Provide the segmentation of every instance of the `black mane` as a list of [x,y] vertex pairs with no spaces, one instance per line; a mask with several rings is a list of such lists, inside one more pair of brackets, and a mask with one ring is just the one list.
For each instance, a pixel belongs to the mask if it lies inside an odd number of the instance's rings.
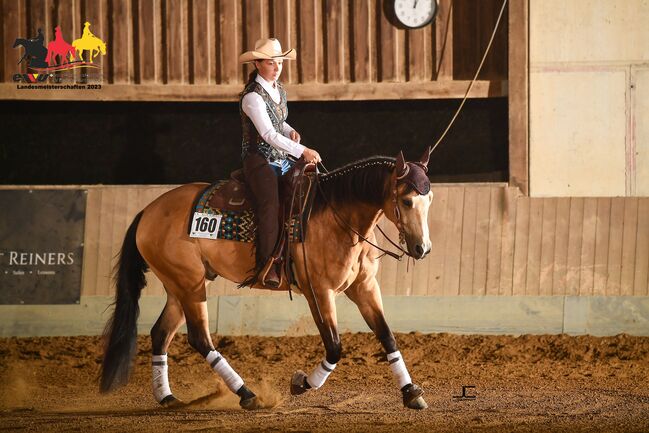
[[[343,205],[364,203],[381,207],[389,193],[389,184],[385,181],[396,165],[395,158],[382,156],[375,156],[353,162],[322,175],[319,180],[320,186],[311,214],[316,214],[324,209],[328,203],[341,206]],[[324,195],[324,199],[320,196]]]

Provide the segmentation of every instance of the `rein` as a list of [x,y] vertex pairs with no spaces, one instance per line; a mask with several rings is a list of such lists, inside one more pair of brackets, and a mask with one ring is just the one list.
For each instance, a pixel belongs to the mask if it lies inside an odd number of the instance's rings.
[[[383,255],[387,255],[399,261],[406,255],[412,257],[409,253],[389,238],[385,232],[377,225],[376,226],[382,235],[396,248],[402,253],[398,254],[382,248],[371,241],[364,236],[343,219],[333,205],[328,201],[319,181],[320,174],[316,168],[316,185],[326,205],[331,209],[336,221],[341,228],[347,229],[357,235],[358,237],[383,253]],[[399,209],[397,201],[396,176],[392,188],[393,196],[392,201],[395,207],[395,217],[397,218],[397,222],[396,226],[399,231],[399,238],[401,242],[403,239],[403,235]],[[328,172],[323,164],[320,163],[324,169]]]

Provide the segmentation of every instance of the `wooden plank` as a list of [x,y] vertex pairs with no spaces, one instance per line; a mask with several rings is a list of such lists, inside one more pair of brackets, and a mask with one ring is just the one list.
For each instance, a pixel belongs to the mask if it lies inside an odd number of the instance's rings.
[[214,45],[210,42],[214,31],[214,22],[211,18],[211,4],[206,1],[197,1],[189,0],[192,6],[191,27],[191,42],[187,45],[189,46],[190,66],[190,83],[205,84],[210,83],[210,77],[213,75],[210,69],[210,62],[214,55]]
[[616,295],[620,295],[622,258],[623,236],[625,205],[626,198],[622,197],[613,197],[611,203],[609,241],[609,245],[607,269],[607,277],[605,294],[611,296]]
[[[279,39],[284,49],[294,48],[297,34],[295,27],[295,6],[291,0],[275,0],[273,3],[273,12],[272,34]],[[297,69],[293,61],[284,61],[281,79],[282,83],[292,83],[297,82]],[[297,53],[298,57],[302,54]]]
[[596,238],[597,220],[597,198],[585,198],[584,203],[584,214],[583,231],[580,269],[581,267],[580,278],[579,295],[593,295],[595,255]]
[[300,82],[324,82],[324,69],[321,38],[322,32],[322,20],[320,2],[316,0],[303,0],[298,3],[299,15],[298,27],[299,29],[299,49],[301,54],[298,58]]
[[502,295],[513,295],[515,239],[517,215],[518,200],[520,192],[517,188],[507,187],[505,193],[502,211],[503,215],[502,218],[503,222],[502,235],[501,266],[499,292]]
[[525,295],[539,295],[541,254],[542,246],[542,230],[544,199],[539,198],[530,199],[528,247],[527,260],[526,282]]
[[432,75],[431,67],[432,63],[431,32],[432,34],[431,26],[427,26],[422,28],[406,31],[406,36],[408,40],[408,49],[406,54],[408,58],[406,81],[421,81],[430,80]]
[[476,238],[476,224],[478,200],[478,192],[476,188],[466,187],[464,195],[464,203],[462,219],[462,228],[460,266],[459,289],[459,295],[469,295],[473,294],[473,282],[475,258],[476,252],[475,248]]
[[[24,35],[17,35],[13,37],[35,38],[38,34],[40,28],[44,36],[44,41],[43,45],[47,47],[48,42],[54,40],[54,29],[52,21],[52,10],[53,6],[51,0],[43,0],[35,2],[30,2],[27,13],[28,17],[27,33]],[[79,37],[78,35],[74,35],[71,39],[73,40]],[[68,43],[73,42],[68,39]]]
[[443,296],[460,294],[460,272],[462,244],[464,203],[465,188],[461,186],[457,187],[450,187],[448,190],[448,199],[446,217],[446,225],[448,232],[446,236],[443,282]]
[[392,23],[390,23],[385,13],[383,13],[382,8],[377,7],[378,56],[378,81],[393,82],[399,81],[399,42],[398,31]]
[[[258,0],[247,0],[242,2],[243,32],[244,49],[241,51],[246,51],[254,49],[256,41],[260,39],[269,37],[265,25],[266,12],[264,9],[264,3]],[[247,79],[248,75],[254,70],[254,65],[250,63],[245,65],[244,66],[244,79]]]
[[328,0],[324,2],[325,15],[324,13],[325,49],[325,82],[339,82],[345,80],[345,66],[349,63],[346,61],[347,51],[347,11],[347,2],[343,0]]
[[97,295],[97,278],[100,243],[99,241],[102,193],[102,188],[90,188],[87,195],[84,235],[84,244],[83,271],[82,275],[83,281],[82,285],[81,296],[93,296]]
[[575,296],[579,294],[581,262],[581,253],[583,237],[584,207],[584,199],[575,197],[570,199],[569,233],[568,238],[567,262],[566,285],[565,295]]
[[[110,49],[109,61],[110,77],[110,83],[127,83],[131,82],[134,75],[133,68],[133,61],[131,0],[124,0],[109,3],[109,13],[112,30],[109,34],[111,39],[107,44],[107,50]],[[172,52],[176,53],[174,59],[182,60],[183,52],[172,50]],[[171,48],[173,40],[167,42]]]
[[568,253],[570,220],[570,198],[565,197],[557,198],[556,214],[554,259],[554,268],[551,295],[562,295],[566,294],[567,280]]
[[155,15],[160,13],[158,3],[154,0],[142,0],[137,3],[138,9],[138,61],[139,65],[138,70],[139,74],[136,78],[139,83],[152,83],[157,81],[159,77],[160,61],[159,53],[156,42],[155,31]]
[[[219,13],[220,33],[219,37],[220,45],[220,55],[219,59],[221,79],[218,84],[237,84],[242,82],[242,69],[239,65],[238,60],[240,54],[246,50],[254,48],[254,46],[248,47],[247,41],[242,45],[241,35],[243,26],[241,4],[238,0],[219,0]],[[233,101],[236,96],[232,95]],[[242,90],[238,86],[239,92]]]
[[376,81],[376,49],[373,36],[376,30],[375,14],[376,6],[376,0],[369,0],[365,5],[362,2],[351,0],[351,10],[350,23],[353,28],[351,32],[352,34],[353,42],[350,48],[352,51],[350,55],[351,61],[353,65],[352,74],[352,81],[359,82],[365,82]]
[[99,251],[98,256],[97,275],[97,279],[95,283],[95,295],[109,296],[113,294],[110,282],[112,251],[113,227],[115,200],[114,188],[103,188],[101,196],[101,202],[99,224],[99,241],[98,245]]
[[556,246],[555,241],[557,218],[557,198],[545,198],[543,201],[543,207],[541,233],[540,275],[539,278],[539,290],[538,294],[544,296],[553,295],[553,281],[555,262],[555,252]]
[[649,197],[638,198],[638,221],[636,247],[635,274],[633,290],[633,295],[638,296],[645,296],[649,294],[648,290],[649,268]]
[[[36,35],[25,35],[26,27],[24,24],[24,10],[20,3],[16,1],[3,1],[2,6],[2,23],[3,45],[0,49],[3,53],[1,69],[3,70],[3,81],[10,82],[14,74],[26,71],[26,60],[18,66],[19,61],[25,53],[24,48],[13,48],[14,42],[17,38],[30,38]],[[10,87],[15,88],[15,84],[11,82]]]
[[447,220],[447,207],[449,195],[449,187],[433,187],[434,196],[429,213],[429,225],[432,248],[431,252],[428,257],[428,280],[426,292],[422,293],[416,292],[417,295],[441,296],[444,294],[444,267],[446,255],[446,239],[448,231]]
[[634,197],[625,198],[623,229],[622,242],[621,277],[621,281],[620,294],[626,296],[633,295],[634,291],[636,249],[636,245],[638,226],[638,219],[639,199]]
[[[108,0],[81,0],[81,32],[83,29],[83,25],[87,22],[91,23],[90,30],[94,35],[108,44],[110,41],[109,37],[110,33],[109,29],[110,27],[109,21],[111,21],[112,17],[109,18],[108,13],[109,9]],[[107,46],[107,55],[99,55],[92,61],[102,66],[101,72],[103,83],[105,84],[110,82],[111,66],[111,58],[114,54],[111,46]]]
[[597,296],[601,296],[606,294],[606,290],[608,266],[609,240],[610,234],[611,199],[607,197],[601,197],[597,199],[597,219],[595,239],[595,252],[594,271],[593,294]]
[[530,210],[530,205],[531,199],[528,197],[519,197],[517,201],[516,219],[513,270],[513,280],[512,295],[524,295],[527,281],[527,269],[529,248],[528,247],[529,242]]
[[439,0],[437,16],[435,22],[435,80],[453,80],[453,0]]
[[[323,84],[319,83],[303,84],[287,84],[285,87],[292,101],[366,100],[443,99],[463,97],[468,83],[460,81],[439,82],[438,81],[415,83],[341,83]],[[241,84],[210,85],[168,84],[164,85],[154,84],[142,84],[135,86],[131,84],[106,84],[102,85],[101,100],[142,101],[238,101],[238,96],[242,89]],[[15,83],[2,83],[0,87],[0,100],[84,100],[97,101],[97,94],[84,90],[70,90],[65,92],[65,99],[60,92],[27,92],[17,89]],[[482,98],[504,95],[497,92],[502,87],[500,82],[477,82],[472,89],[470,98]]]
[[166,5],[166,11],[165,24],[167,29],[166,34],[166,57],[167,83],[184,83],[188,82],[189,69],[188,30],[187,1],[167,0]]
[[529,190],[528,157],[529,141],[529,103],[528,99],[529,89],[528,53],[529,39],[529,0],[510,0],[508,7],[509,44],[508,49],[509,125],[509,157],[510,185],[519,187],[524,194],[528,194]]
[[486,295],[498,295],[500,287],[501,267],[503,240],[503,218],[505,197],[507,192],[507,188],[499,187],[490,187],[490,202],[488,236],[487,266]]
[[490,223],[489,218],[490,214],[491,192],[492,187],[476,187],[477,195],[476,230],[475,236],[472,293],[474,295],[486,295],[487,267],[490,232]]

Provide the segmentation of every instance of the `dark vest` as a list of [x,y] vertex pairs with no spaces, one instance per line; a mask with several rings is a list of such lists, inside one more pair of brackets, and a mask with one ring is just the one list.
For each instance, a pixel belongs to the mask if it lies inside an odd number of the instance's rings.
[[263,88],[258,82],[254,81],[245,88],[241,95],[239,106],[242,128],[242,160],[249,153],[253,153],[258,152],[270,162],[280,161],[286,159],[287,155],[286,153],[277,149],[263,140],[250,118],[245,113],[242,108],[242,101],[244,96],[249,93],[254,92],[260,95],[266,104],[266,109],[273,126],[277,132],[281,134],[282,127],[287,117],[288,113],[286,98],[286,93],[281,85],[277,82],[280,98],[279,104],[275,103],[272,98]]

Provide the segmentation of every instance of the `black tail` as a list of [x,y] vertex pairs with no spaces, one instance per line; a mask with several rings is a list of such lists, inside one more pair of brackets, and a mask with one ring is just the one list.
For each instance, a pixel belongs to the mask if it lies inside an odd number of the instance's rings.
[[138,303],[141,291],[146,284],[144,273],[147,269],[147,265],[137,248],[136,241],[136,231],[143,212],[140,212],[134,219],[127,231],[118,260],[113,271],[113,276],[116,287],[115,307],[112,318],[108,322],[104,331],[105,348],[101,370],[100,390],[103,394],[127,383],[130,372],[132,360],[136,352],[137,336],[137,320],[139,313]]

